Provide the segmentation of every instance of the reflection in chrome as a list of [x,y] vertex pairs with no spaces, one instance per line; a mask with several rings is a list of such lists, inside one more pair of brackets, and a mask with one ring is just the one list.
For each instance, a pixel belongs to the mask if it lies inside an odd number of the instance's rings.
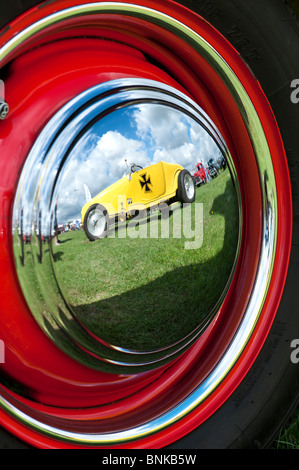
[[[176,202],[183,204],[195,202],[195,187],[190,172],[174,161],[190,160],[190,153],[184,156],[184,148],[187,138],[188,144],[192,145],[186,131],[183,139],[177,139],[178,148],[168,149],[168,139],[163,138],[165,147],[161,147],[161,137],[159,137],[160,143],[160,148],[156,150],[156,145],[152,145],[153,138],[149,139],[145,136],[137,137],[135,127],[137,119],[136,114],[141,114],[141,110],[145,110],[149,115],[157,113],[164,114],[165,127],[171,130],[171,117],[175,116],[181,124],[185,119],[185,115],[180,112],[167,109],[165,105],[152,104],[148,103],[144,106],[134,106],[126,107],[125,113],[114,112],[114,125],[118,130],[121,122],[128,121],[130,139],[126,139],[119,131],[108,131],[98,140],[96,146],[97,154],[101,153],[101,144],[108,134],[113,141],[111,150],[107,150],[107,161],[103,162],[99,154],[96,167],[106,166],[106,176],[104,180],[114,180],[118,172],[114,167],[118,167],[121,174],[124,161],[122,154],[134,151],[134,145],[138,150],[137,160],[153,160],[152,164],[144,166],[133,164],[128,175],[125,173],[120,179],[115,181],[86,203],[81,210],[81,220],[87,237],[92,241],[103,236],[104,229],[98,234],[89,230],[90,217],[96,209],[107,215],[107,224],[116,223],[130,219],[140,213],[144,215],[156,209],[160,209],[162,205],[169,206]],[[154,163],[158,155],[162,152],[166,158],[171,158],[173,162],[169,163],[162,161]],[[93,177],[91,183],[95,186],[101,184]],[[76,154],[81,152],[80,147],[70,157],[76,158]],[[101,123],[101,129],[105,128],[103,119]],[[121,148],[117,143],[117,139],[121,140]],[[217,147],[213,145],[213,151],[218,151]],[[185,188],[186,193],[181,190],[182,184]],[[99,174],[103,177],[103,171],[99,170]],[[195,123],[192,128],[195,133]],[[89,152],[92,156],[94,150]],[[90,167],[91,157],[88,161]],[[109,178],[107,173],[112,174]],[[185,175],[182,183],[181,178]],[[205,140],[210,139],[209,135]],[[107,226],[104,231],[107,233]]]
[[[152,146],[152,137],[148,137],[149,131],[144,129],[144,116],[157,115],[164,118],[168,129],[171,121],[185,124],[184,138],[198,130],[203,137],[213,143],[213,151],[217,150],[228,161],[234,175],[234,169],[228,149],[212,122],[199,106],[185,95],[168,86],[150,80],[124,79],[104,83],[87,90],[62,108],[45,127],[34,144],[23,169],[16,195],[14,210],[15,256],[18,275],[27,303],[40,326],[61,349],[77,360],[90,367],[111,372],[134,372],[153,368],[171,360],[183,351],[198,338],[217,313],[225,295],[229,280],[224,278],[221,291],[215,293],[214,304],[197,319],[192,313],[194,325],[180,337],[169,343],[168,339],[158,347],[154,343],[138,348],[130,347],[121,340],[115,341],[104,331],[98,329],[100,325],[90,326],[84,314],[74,305],[69,293],[72,288],[72,275],[69,271],[70,289],[66,288],[67,282],[61,274],[59,263],[66,262],[71,266],[72,260],[65,255],[61,261],[55,245],[59,245],[59,219],[64,213],[67,221],[74,209],[74,195],[68,200],[65,189],[69,192],[69,181],[89,177],[89,183],[97,194],[100,183],[104,185],[101,192],[86,203],[82,210],[82,222],[89,239],[105,238],[112,214],[121,217],[122,211],[116,209],[123,204],[124,214],[143,204],[144,208],[178,200],[182,203],[194,200],[195,187],[191,174],[180,165],[173,163],[156,163],[146,167],[130,164],[130,175],[117,180],[118,172],[126,168],[126,162],[121,153],[126,145],[118,129],[128,122],[129,150],[136,148],[135,158],[154,161],[161,152],[161,136],[159,136],[160,146]],[[119,159],[114,159],[111,141],[103,160],[99,144],[111,134],[114,140],[121,139],[122,149],[115,152]],[[23,266],[19,266],[19,242],[18,227],[22,225],[22,247],[25,232],[30,240],[29,246],[22,252]],[[133,126],[133,117],[142,115],[143,133],[142,138],[135,142],[133,135],[141,133],[140,128]],[[93,284],[103,291],[102,282],[106,272],[94,273]],[[184,145],[180,146],[175,158],[182,159]],[[95,153],[96,169],[90,170],[90,163]],[[174,156],[171,150],[165,149],[165,157]],[[232,250],[231,269],[237,256]],[[42,244],[41,239],[48,240],[49,249],[46,257],[47,244]],[[237,245],[239,228],[234,227]],[[80,272],[84,267],[85,260],[81,257]],[[94,135],[99,135],[92,147],[88,141],[94,142]],[[111,118],[116,132],[111,132]],[[69,341],[65,343],[63,334],[67,334]],[[107,187],[101,181],[114,183]],[[124,246],[119,246],[120,253],[124,251]],[[219,238],[224,237],[224,233],[219,233]]]
[[96,206],[89,214],[87,221],[88,230],[93,236],[97,238],[101,238],[105,232],[107,223],[106,220],[106,216],[103,210],[102,210],[97,207]]
[[[257,278],[248,307],[241,324],[231,344],[214,369],[203,382],[187,397],[163,415],[146,423],[113,433],[107,433],[96,431],[96,425],[93,433],[86,433],[67,429],[49,424],[47,414],[40,413],[38,418],[18,408],[9,397],[5,398],[4,392],[1,401],[1,406],[9,413],[29,426],[53,437],[79,444],[91,444],[106,445],[119,444],[150,435],[163,429],[184,417],[206,398],[228,374],[235,362],[242,352],[251,336],[262,309],[271,277],[276,246],[277,200],[275,181],[270,152],[264,132],[255,109],[240,81],[221,56],[210,44],[191,29],[169,16],[148,8],[124,3],[103,2],[77,6],[54,14],[15,36],[0,52],[0,57],[7,59],[12,53],[22,49],[34,34],[45,31],[49,25],[62,24],[66,20],[79,15],[99,14],[109,12],[138,17],[154,23],[178,35],[190,45],[208,61],[218,72],[237,103],[252,140],[260,173],[261,189],[264,205],[264,233]],[[41,208],[42,214],[47,213],[49,200],[44,196],[45,192],[34,191],[35,215]],[[55,125],[62,125],[65,117],[62,112],[56,116]],[[16,200],[16,206],[19,214],[23,207],[20,203],[20,194]],[[38,176],[36,163],[27,170]],[[59,165],[52,164],[51,171],[59,171]],[[37,150],[36,157],[41,158]],[[74,125],[74,132],[78,131]]]
[[188,197],[191,200],[194,196],[195,190],[194,183],[191,177],[191,175],[187,174],[184,177],[184,183]]

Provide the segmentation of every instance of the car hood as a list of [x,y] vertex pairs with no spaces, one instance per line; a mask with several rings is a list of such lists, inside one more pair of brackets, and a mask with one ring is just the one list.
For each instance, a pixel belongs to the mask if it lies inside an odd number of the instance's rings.
[[103,190],[99,193],[93,198],[84,205],[82,209],[82,214],[84,214],[89,207],[94,204],[110,204],[113,206],[118,205],[118,198],[122,195],[126,195],[126,190],[129,180],[129,176],[127,175],[122,178]]

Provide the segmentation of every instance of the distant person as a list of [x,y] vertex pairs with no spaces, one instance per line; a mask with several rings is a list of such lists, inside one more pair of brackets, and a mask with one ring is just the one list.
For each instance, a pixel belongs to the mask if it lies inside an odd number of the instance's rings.
[[62,242],[58,239],[59,229],[58,231],[57,214],[57,200],[56,200],[54,216],[54,237],[55,245],[58,245]]

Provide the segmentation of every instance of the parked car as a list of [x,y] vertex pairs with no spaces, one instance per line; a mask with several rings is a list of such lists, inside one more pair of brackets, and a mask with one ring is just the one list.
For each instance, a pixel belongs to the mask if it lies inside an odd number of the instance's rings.
[[227,165],[227,162],[224,156],[222,155],[221,155],[218,160],[218,162],[219,168],[225,170]]
[[204,166],[200,161],[193,170],[194,179],[196,186],[199,186],[207,183],[207,179],[209,174],[209,170],[207,168],[206,170]]
[[211,178],[214,178],[218,176],[220,172],[220,169],[215,160],[216,159],[211,158],[208,162],[208,167]]
[[168,163],[162,161],[144,168],[132,163],[129,173],[102,191],[83,206],[82,213],[83,228],[88,238],[92,241],[106,236],[109,225],[112,220],[117,222],[133,216],[141,209],[146,210],[163,203],[171,203],[177,201],[184,203],[192,203],[195,199],[195,186],[190,172],[182,167],[181,165]]

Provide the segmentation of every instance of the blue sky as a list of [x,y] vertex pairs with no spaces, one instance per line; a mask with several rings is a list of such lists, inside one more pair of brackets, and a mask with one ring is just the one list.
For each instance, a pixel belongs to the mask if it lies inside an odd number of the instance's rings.
[[179,164],[191,171],[199,161],[207,162],[210,158],[219,155],[218,148],[212,139],[200,125],[185,114],[167,106],[151,103],[146,103],[117,110],[105,117],[91,128],[80,140],[70,154],[59,183],[58,216],[58,221],[64,223],[80,216],[82,206],[86,202],[83,182],[89,187],[93,197],[105,188],[122,177],[131,163],[145,167],[160,161]]

